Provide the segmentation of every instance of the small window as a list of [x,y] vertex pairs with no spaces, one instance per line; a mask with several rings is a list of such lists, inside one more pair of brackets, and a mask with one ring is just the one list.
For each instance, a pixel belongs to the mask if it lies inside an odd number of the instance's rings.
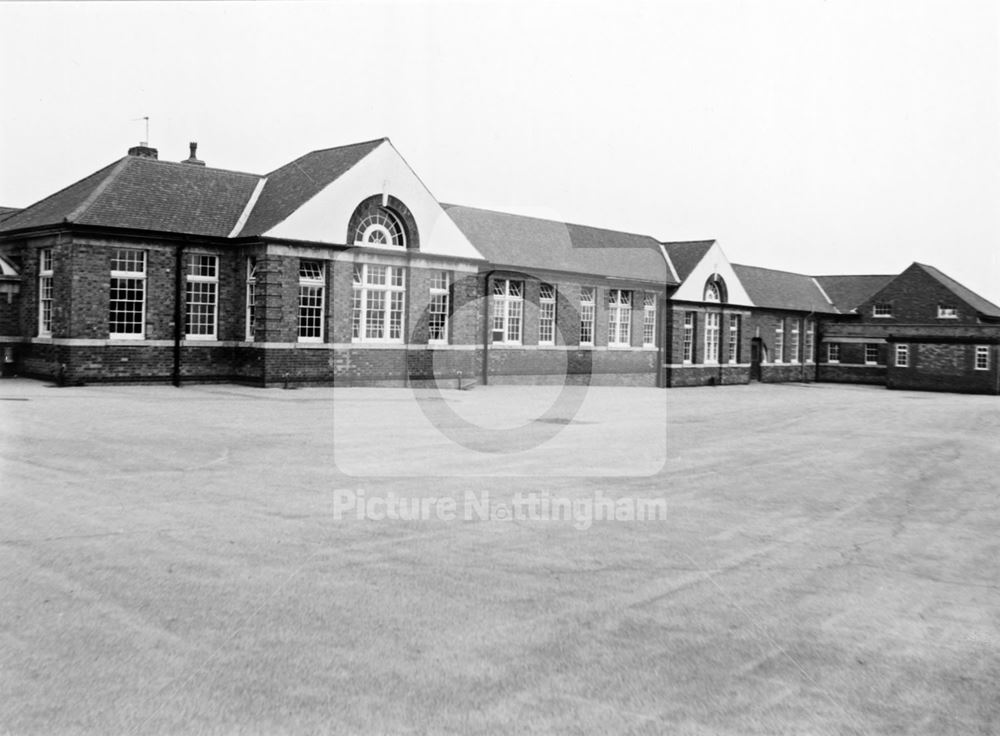
[[720,319],[721,315],[717,312],[710,312],[705,315],[705,321],[704,342],[705,346],[704,363],[717,364],[719,361],[720,337]]
[[827,362],[832,363],[839,363],[840,359],[840,343],[827,343]]
[[631,307],[632,303],[632,291],[617,289],[610,289],[608,299],[608,310],[609,322],[608,345],[614,347],[626,347],[630,346]]
[[873,309],[873,317],[892,317],[892,304],[888,302],[879,302],[874,304]]
[[717,283],[711,280],[706,286],[704,294],[704,301],[707,302],[717,303],[721,301],[721,296],[719,287]]
[[865,344],[865,365],[875,365],[878,363],[879,353],[879,348],[877,344]]
[[246,306],[245,335],[247,341],[253,341],[255,338],[256,322],[256,304],[258,264],[256,257],[248,257],[246,265]]
[[777,324],[775,329],[775,333],[773,363],[779,363],[783,362],[784,344],[784,319],[780,319]]
[[53,279],[54,275],[52,249],[46,248],[39,251],[39,286],[38,297],[39,301],[38,334],[43,337],[51,337],[52,331]]
[[449,271],[436,271],[431,274],[430,290],[430,300],[428,312],[428,340],[432,343],[448,343],[448,324],[450,275]]
[[815,329],[813,320],[806,320],[805,344],[804,353],[805,362],[810,363],[814,362]]
[[188,339],[216,339],[218,308],[218,260],[217,256],[192,253],[187,255],[187,267],[185,287],[185,334]]
[[523,282],[509,279],[497,279],[493,281],[492,294],[493,303],[492,312],[492,336],[494,344],[501,344],[520,345],[522,341],[523,301]]
[[693,353],[695,322],[695,314],[692,310],[684,313],[683,346],[683,362],[689,364],[693,362]]
[[938,305],[938,319],[958,319],[958,312],[957,307],[952,306]]
[[728,360],[730,364],[734,364],[738,363],[739,351],[740,316],[732,313],[729,317],[729,351]]
[[981,345],[975,347],[975,370],[989,370],[990,366],[990,347]]
[[556,310],[556,288],[552,284],[543,283],[539,284],[539,345],[554,345]]
[[111,261],[109,312],[109,337],[114,338],[143,339],[144,335],[145,307],[146,254],[143,250],[117,249]]
[[643,347],[656,347],[656,342],[657,299],[657,295],[652,293],[644,293],[643,316]]
[[299,268],[299,295],[298,328],[297,334],[299,342],[321,342],[323,338],[323,315],[324,307],[325,275],[324,264],[319,261],[301,260]]
[[585,286],[581,287],[580,298],[580,346],[593,346],[594,340],[595,304],[595,288]]
[[898,344],[895,349],[895,365],[900,368],[909,366],[909,345],[905,344]]
[[799,363],[800,337],[800,320],[794,318],[791,322],[791,336],[789,349],[790,355],[790,361],[793,363]]

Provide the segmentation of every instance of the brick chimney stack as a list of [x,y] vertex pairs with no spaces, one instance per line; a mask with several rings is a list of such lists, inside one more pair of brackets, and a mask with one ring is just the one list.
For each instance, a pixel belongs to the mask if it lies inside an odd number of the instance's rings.
[[196,155],[198,143],[196,142],[190,142],[189,146],[190,148],[190,157],[182,162],[182,163],[202,166],[206,166],[205,162],[198,159]]
[[149,147],[147,141],[143,141],[137,146],[135,146],[128,149],[128,155],[145,158],[158,159],[158,152],[156,148]]

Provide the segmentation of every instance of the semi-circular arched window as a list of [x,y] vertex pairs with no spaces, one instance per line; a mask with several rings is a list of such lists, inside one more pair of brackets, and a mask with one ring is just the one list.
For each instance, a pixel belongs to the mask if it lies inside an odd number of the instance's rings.
[[354,243],[358,245],[391,246],[402,248],[406,248],[406,235],[405,230],[399,218],[387,208],[379,207],[365,216],[358,224],[355,230]]
[[717,303],[726,301],[727,297],[725,283],[722,278],[716,275],[710,278],[706,283],[703,297],[703,301]]

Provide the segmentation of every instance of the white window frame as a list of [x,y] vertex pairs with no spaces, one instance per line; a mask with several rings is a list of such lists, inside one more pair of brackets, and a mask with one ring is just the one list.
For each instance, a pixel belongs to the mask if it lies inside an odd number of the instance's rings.
[[355,245],[399,250],[407,248],[405,229],[401,220],[396,214],[383,207],[379,207],[374,211],[369,213],[359,223],[355,232]]
[[840,343],[831,342],[827,344],[827,363],[840,363]]
[[892,302],[878,302],[873,304],[873,309],[872,313],[875,318],[892,318]]
[[554,346],[555,342],[556,312],[556,300],[557,290],[555,285],[542,282],[539,286],[539,345]]
[[740,321],[740,315],[736,314],[730,314],[728,330],[729,335],[728,340],[728,348],[729,352],[728,361],[731,364],[737,364],[739,355]]
[[694,356],[695,315],[695,311],[686,311],[684,314],[684,320],[682,350],[682,362],[685,364],[692,364]]
[[[582,286],[580,293],[580,346],[593,347],[595,337],[596,291],[595,287],[587,286]],[[589,333],[589,339],[585,339],[585,335]]]
[[643,347],[650,348],[655,348],[657,343],[657,296],[655,293],[645,292],[643,298]]
[[297,324],[297,341],[304,343],[320,343],[324,341],[326,297],[326,262],[315,259],[300,259],[299,264]]
[[937,315],[938,319],[958,319],[958,311],[957,307],[951,306],[938,305],[937,310]]
[[[188,252],[185,259],[185,307],[184,320],[185,340],[216,340],[218,331],[219,291],[219,256],[198,252]],[[204,326],[197,324],[198,331],[191,332],[193,312],[192,308],[198,306],[211,306],[210,321]],[[194,295],[200,296],[209,296],[207,301],[192,301]],[[192,273],[192,269],[203,270],[208,265],[209,274]],[[209,316],[208,312],[197,311],[197,315],[202,317]]]
[[902,368],[910,367],[909,356],[909,344],[897,344],[895,347],[895,367]]
[[790,355],[790,362],[796,364],[800,362],[799,350],[800,350],[800,319],[791,319],[791,338],[789,347]]
[[632,294],[631,290],[617,289],[608,289],[608,347],[623,348],[631,347],[631,326]]
[[249,256],[246,260],[245,312],[245,340],[252,343],[255,339],[257,316],[256,303],[259,261],[256,256]]
[[[451,275],[449,271],[433,271],[430,275],[427,331],[429,344],[447,344],[449,339],[449,319]],[[440,337],[434,337],[435,332]]]
[[38,336],[43,337],[51,337],[52,331],[53,288],[54,282],[53,248],[42,248],[39,252],[38,297]]
[[524,297],[524,282],[516,279],[493,279],[491,291],[492,299],[491,326],[492,344],[521,346],[522,342],[524,315],[523,305]]
[[974,368],[975,370],[988,371],[990,368],[990,347],[987,345],[975,345]]
[[[146,295],[147,257],[146,251],[132,248],[116,248],[112,260],[112,267],[110,272],[109,293],[109,310],[108,333],[110,339],[135,340],[145,340],[146,314]],[[139,301],[139,330],[135,332],[120,332],[112,330],[117,324],[112,318],[113,314],[126,313],[122,310],[112,311],[111,306],[116,303],[134,303]],[[115,300],[110,298],[115,292],[115,280],[137,282],[134,289],[140,293],[140,299],[121,299]],[[127,268],[114,268],[115,264],[128,266],[132,261],[129,256],[137,253],[139,257],[136,262],[141,264],[141,270],[135,270]]]
[[809,363],[814,362],[815,344],[815,323],[811,320],[806,320],[805,347],[804,362]]
[[[878,365],[878,353],[879,349],[877,344],[873,343],[864,343],[864,361],[865,365]],[[870,358],[870,353],[874,353],[874,357]]]
[[363,343],[388,343],[399,344],[404,342],[406,307],[406,280],[405,267],[370,263],[355,263],[353,267],[352,290],[352,342]]
[[783,363],[784,345],[784,334],[785,320],[783,318],[778,320],[775,330],[775,338],[773,354],[773,362],[777,364]]
[[705,314],[704,345],[704,356],[703,363],[715,365],[719,363],[720,335],[721,313],[712,311]]

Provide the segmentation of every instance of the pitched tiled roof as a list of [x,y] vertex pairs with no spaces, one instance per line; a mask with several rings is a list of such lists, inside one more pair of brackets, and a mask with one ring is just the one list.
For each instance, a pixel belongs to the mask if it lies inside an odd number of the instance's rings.
[[471,243],[491,262],[498,266],[592,274],[673,285],[674,280],[660,251],[659,243],[652,237],[444,203],[444,209]]
[[21,211],[21,208],[16,208],[10,207],[0,206],[0,221],[9,217],[16,213]]
[[706,240],[702,241],[690,241],[664,242],[663,244],[676,271],[679,279],[683,282],[703,258],[715,242],[714,240]]
[[837,309],[828,300],[812,277],[800,274],[757,267],[733,264],[733,269],[755,305],[760,307],[824,313],[836,313]]
[[257,175],[133,156],[127,156],[72,185],[0,221],[0,232],[64,223],[68,223],[214,236],[227,236],[236,224],[259,179]]
[[311,152],[268,174],[266,183],[249,217],[239,235],[260,235],[282,222],[303,204],[345,173],[364,157],[387,139],[381,138],[375,140]]
[[924,264],[917,263],[913,265],[917,265],[947,288],[958,297],[981,314],[1000,318],[1000,308],[996,305],[972,291],[934,267]]
[[854,309],[872,296],[894,279],[895,275],[834,275],[832,276],[819,276],[815,277],[839,311],[846,313]]

